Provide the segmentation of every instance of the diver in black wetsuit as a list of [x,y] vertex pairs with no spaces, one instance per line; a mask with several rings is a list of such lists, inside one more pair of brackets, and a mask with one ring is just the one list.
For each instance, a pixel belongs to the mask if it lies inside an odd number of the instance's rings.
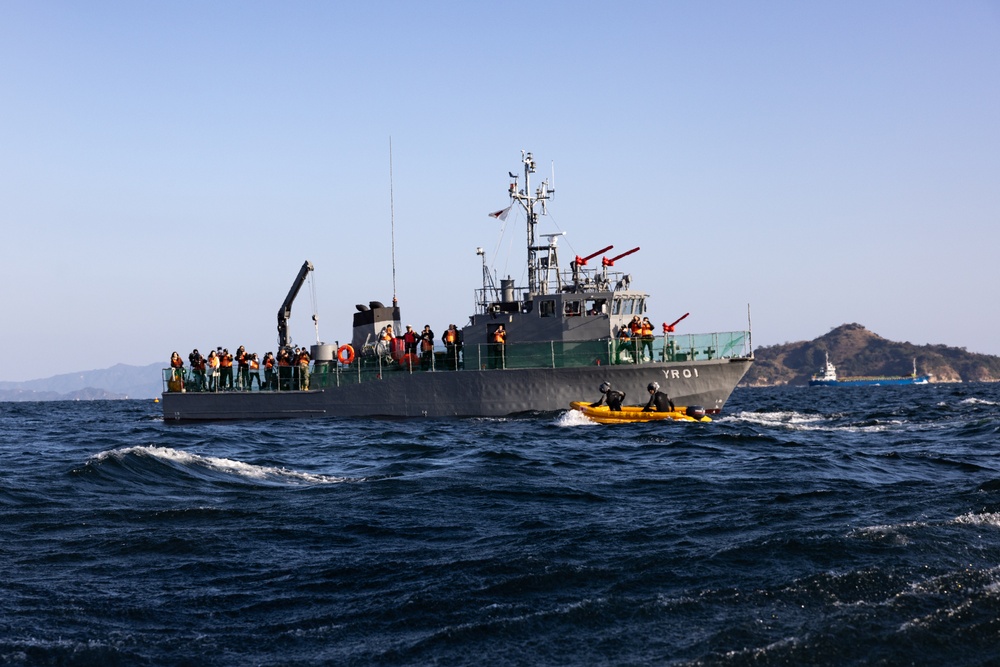
[[599,389],[602,394],[601,398],[597,402],[590,404],[590,407],[599,407],[606,399],[608,407],[612,411],[621,411],[621,407],[626,395],[626,393],[611,389],[610,382],[605,382],[600,385]]
[[660,392],[658,383],[652,382],[646,387],[650,395],[650,400],[643,409],[644,412],[653,411],[655,406],[655,411],[660,412],[672,412],[676,409],[673,402],[666,393]]

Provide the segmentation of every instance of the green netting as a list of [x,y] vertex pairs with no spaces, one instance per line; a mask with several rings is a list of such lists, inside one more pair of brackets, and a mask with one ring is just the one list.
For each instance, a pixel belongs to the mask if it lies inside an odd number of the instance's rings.
[[500,355],[492,345],[465,345],[457,364],[444,354],[436,354],[428,369],[418,364],[400,364],[387,358],[360,358],[350,365],[335,364],[317,367],[312,376],[311,388],[319,388],[355,384],[401,373],[414,373],[480,369],[484,370],[499,369],[558,368],[637,363],[648,361],[692,361],[749,356],[749,332],[721,332],[708,334],[687,334],[676,336],[656,337],[651,340],[638,339],[626,344],[611,340],[574,342],[508,343]]

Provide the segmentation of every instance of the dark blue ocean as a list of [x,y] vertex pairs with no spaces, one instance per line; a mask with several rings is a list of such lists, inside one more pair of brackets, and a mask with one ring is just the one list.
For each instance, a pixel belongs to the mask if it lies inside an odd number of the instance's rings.
[[280,421],[165,425],[154,401],[0,403],[0,665],[1000,665],[1000,384],[945,384],[916,387],[738,389],[715,422],[598,426],[568,412],[503,419]]

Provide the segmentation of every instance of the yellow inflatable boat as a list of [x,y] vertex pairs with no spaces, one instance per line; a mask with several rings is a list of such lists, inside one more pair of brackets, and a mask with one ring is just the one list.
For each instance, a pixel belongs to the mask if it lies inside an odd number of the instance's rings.
[[575,401],[570,404],[571,409],[578,410],[593,421],[604,424],[631,423],[640,423],[665,420],[695,422],[712,422],[711,418],[705,415],[704,409],[696,406],[686,407],[676,407],[675,411],[665,412],[644,412],[642,406],[622,406],[621,411],[611,411],[605,404],[598,407],[591,407],[590,402]]

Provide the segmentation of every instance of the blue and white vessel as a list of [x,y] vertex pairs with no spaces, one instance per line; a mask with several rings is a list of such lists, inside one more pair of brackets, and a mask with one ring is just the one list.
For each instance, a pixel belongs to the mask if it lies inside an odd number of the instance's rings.
[[931,379],[930,375],[917,375],[916,359],[913,362],[913,373],[909,376],[865,376],[838,378],[836,368],[830,361],[827,353],[824,367],[820,373],[815,374],[809,382],[809,386],[860,386],[928,384]]

